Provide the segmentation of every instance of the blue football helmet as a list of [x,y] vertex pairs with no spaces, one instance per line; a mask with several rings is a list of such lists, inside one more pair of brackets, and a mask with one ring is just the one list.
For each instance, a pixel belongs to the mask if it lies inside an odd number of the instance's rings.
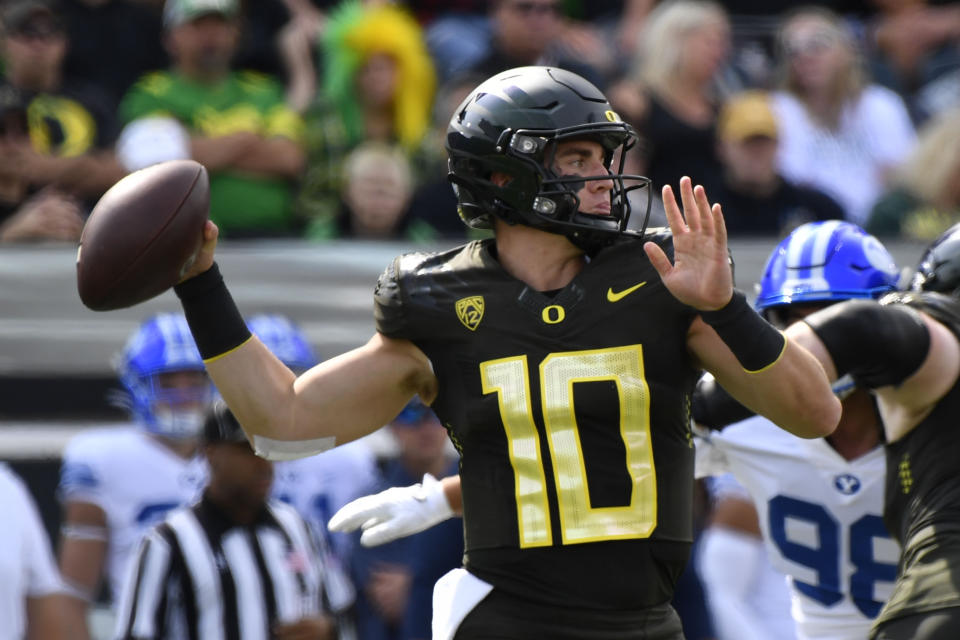
[[[121,353],[115,358],[115,368],[126,393],[117,403],[130,410],[136,422],[151,432],[174,438],[189,438],[198,436],[203,424],[204,415],[213,395],[213,385],[206,376],[204,365],[183,314],[161,313],[148,319],[132,334]],[[196,372],[201,374],[194,383],[168,384],[164,375],[178,372]]]
[[309,342],[301,329],[288,318],[279,314],[259,314],[249,318],[247,322],[248,327],[264,344],[267,348],[292,370],[298,373],[306,370],[317,364],[317,359]]
[[827,303],[855,298],[875,298],[896,288],[899,272],[891,255],[879,240],[853,223],[835,220],[806,223],[799,227],[777,245],[766,263],[755,304],[755,308],[771,320],[771,312],[780,307],[801,303]]
[[920,260],[910,282],[910,289],[916,291],[929,291],[936,292],[957,297],[960,293],[960,223],[954,225],[942,234],[928,246]]

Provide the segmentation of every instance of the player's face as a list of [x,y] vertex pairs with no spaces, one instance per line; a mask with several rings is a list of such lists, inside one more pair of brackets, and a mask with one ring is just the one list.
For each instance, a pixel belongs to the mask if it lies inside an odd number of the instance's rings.
[[[559,176],[604,176],[610,173],[605,163],[604,147],[599,143],[589,140],[571,140],[558,143],[554,158],[552,169]],[[580,212],[590,214],[609,215],[611,211],[611,202],[610,193],[614,185],[611,179],[586,181],[577,194],[580,200]]]
[[157,395],[176,408],[202,408],[209,395],[210,382],[206,372],[189,370],[187,371],[177,371],[158,374],[156,378],[156,385]]
[[202,427],[205,416],[205,412],[211,396],[211,385],[206,373],[202,371],[178,371],[158,374],[153,381],[155,396],[153,407],[153,416],[162,433],[172,437],[192,438],[196,436]]

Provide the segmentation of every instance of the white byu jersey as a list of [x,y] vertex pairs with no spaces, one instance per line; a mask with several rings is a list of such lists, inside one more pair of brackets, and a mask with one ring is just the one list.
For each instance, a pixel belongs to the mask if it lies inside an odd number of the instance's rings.
[[700,477],[730,472],[747,489],[755,505],[772,565],[787,575],[798,639],[863,640],[868,637],[870,624],[891,592],[899,551],[882,521],[885,462],[882,445],[852,461],[845,460],[824,439],[804,439],[793,436],[758,415],[717,432],[698,432],[695,473]]
[[122,588],[127,562],[142,538],[151,527],[161,522],[171,509],[189,504],[199,497],[207,477],[206,461],[199,455],[187,460],[180,457],[137,426],[84,432],[74,437],[65,449],[60,484],[61,500],[90,503],[105,511],[109,533],[106,567],[112,598],[118,598]]

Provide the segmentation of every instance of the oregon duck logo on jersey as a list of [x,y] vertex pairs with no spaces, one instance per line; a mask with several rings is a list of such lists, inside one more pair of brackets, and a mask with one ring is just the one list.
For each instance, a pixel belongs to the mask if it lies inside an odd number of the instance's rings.
[[482,319],[484,311],[484,300],[482,296],[471,296],[457,300],[455,307],[457,315],[463,325],[467,328],[472,331],[476,330]]

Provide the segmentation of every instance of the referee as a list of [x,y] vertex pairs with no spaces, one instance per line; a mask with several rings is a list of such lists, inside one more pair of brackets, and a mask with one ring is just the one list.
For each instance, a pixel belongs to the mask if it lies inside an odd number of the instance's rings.
[[146,535],[126,579],[118,613],[116,635],[120,639],[259,640],[324,640],[342,637],[335,616],[325,613],[322,561],[306,524],[291,506],[268,498],[273,478],[273,464],[255,455],[235,418],[221,401],[209,416],[204,426],[205,452],[210,468],[210,479],[201,499],[191,507],[176,510]]

